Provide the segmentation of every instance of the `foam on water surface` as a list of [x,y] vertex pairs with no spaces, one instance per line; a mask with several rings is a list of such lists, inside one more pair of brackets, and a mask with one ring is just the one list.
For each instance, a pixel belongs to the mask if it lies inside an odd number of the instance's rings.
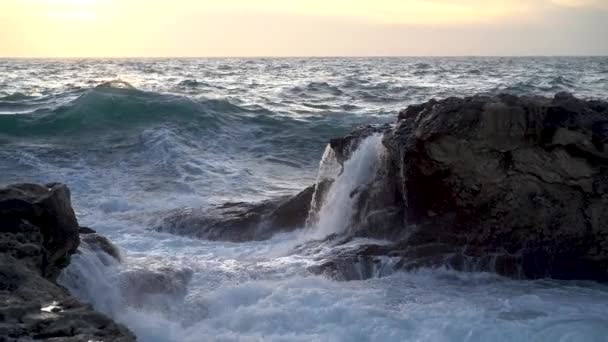
[[[328,243],[314,249],[294,253],[294,247],[318,235],[305,231],[278,235],[267,241],[236,243],[202,241],[142,230],[125,234],[120,226],[127,222],[119,219],[98,224],[114,240],[119,242],[126,251],[125,264],[107,262],[107,256],[84,246],[60,280],[72,293],[129,326],[144,341],[199,341],[203,338],[220,341],[541,341],[605,341],[608,333],[607,303],[608,288],[594,283],[545,281],[515,281],[489,274],[461,273],[441,269],[392,274],[388,257],[375,272],[376,278],[361,281],[339,282],[309,274],[305,269],[339,249],[347,249],[371,243],[383,244],[388,242],[357,238],[337,248]],[[341,230],[325,231],[323,225],[348,223],[354,203],[350,199],[354,188],[372,178],[383,152],[380,135],[373,135],[361,142],[336,178],[319,216],[321,237]],[[129,285],[121,281],[123,273],[149,271],[193,274],[182,295],[161,293],[143,304],[127,290]]]
[[[358,186],[370,182],[383,152],[380,135],[365,139],[341,169],[328,148],[319,171],[319,160],[329,138],[346,134],[354,125],[393,122],[398,111],[408,104],[441,97],[503,92],[549,95],[565,90],[584,97],[606,97],[606,58],[476,58],[128,60],[37,61],[0,60],[0,71],[5,77],[0,86],[0,183],[61,181],[69,185],[80,222],[104,234],[120,247],[125,261],[121,264],[84,244],[60,279],[73,294],[130,327],[143,341],[608,341],[608,287],[591,282],[513,281],[490,274],[460,273],[439,269],[405,273],[390,273],[390,260],[383,260],[374,279],[338,282],[308,273],[307,268],[319,263],[336,248],[330,243],[314,243],[315,248],[305,248],[310,239],[348,230]],[[267,241],[232,243],[196,240],[148,230],[172,208],[203,207],[229,201],[253,201],[300,191],[316,179],[335,179],[327,199],[316,206],[320,209],[311,230],[278,235]],[[133,281],[148,277],[160,292],[145,297],[132,290]],[[355,248],[360,244],[380,244],[384,241],[354,240],[340,248]],[[118,87],[106,82],[121,78],[133,87]]]
[[[378,341],[544,341],[548,340],[571,341],[604,341],[608,333],[605,304],[608,299],[607,287],[591,283],[573,283],[549,281],[514,281],[487,274],[467,274],[444,270],[424,270],[412,273],[398,273],[388,277],[363,281],[335,282],[322,277],[293,273],[300,265],[280,262],[271,258],[264,260],[258,243],[248,243],[238,247],[239,261],[260,258],[241,266],[233,259],[235,250],[220,248],[198,256],[195,273],[185,298],[172,313],[139,310],[119,304],[109,311],[114,317],[128,325],[145,341],[199,341],[204,338],[221,341]],[[103,289],[98,286],[88,297],[98,308],[108,310],[102,304],[113,301],[111,287]],[[258,264],[273,263],[273,272],[287,275],[260,276]],[[86,273],[98,282],[111,282],[113,269],[109,267],[110,276]],[[71,267],[93,269],[83,260],[91,256],[78,256]],[[176,266],[182,256],[177,255],[163,262]],[[177,253],[192,253],[186,242],[183,249],[173,246]],[[123,267],[131,267],[129,260]]]

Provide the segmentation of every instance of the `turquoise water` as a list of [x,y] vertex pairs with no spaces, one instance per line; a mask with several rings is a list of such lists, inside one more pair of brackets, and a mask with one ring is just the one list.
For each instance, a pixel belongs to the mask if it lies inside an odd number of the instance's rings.
[[[553,96],[558,91],[569,91],[584,98],[608,98],[608,58],[467,58],[271,59],[66,60],[0,60],[0,184],[25,181],[40,182],[60,181],[69,184],[81,223],[96,229],[116,242],[125,257],[124,264],[103,263],[99,255],[85,247],[61,279],[74,294],[131,327],[143,341],[585,341],[608,341],[608,287],[587,282],[514,281],[487,274],[458,273],[444,269],[392,274],[381,278],[341,283],[307,273],[306,268],[319,260],[309,254],[294,252],[294,246],[316,235],[305,232],[282,235],[268,241],[237,244],[197,240],[149,231],[171,208],[202,207],[227,201],[252,201],[297,192],[315,181],[318,165],[328,139],[348,133],[355,125],[394,122],[397,112],[409,104],[435,98],[504,92]],[[123,288],[122,275],[148,271],[187,274],[189,279],[178,296],[162,295],[138,306]],[[349,208],[339,205],[327,222],[338,222]]]

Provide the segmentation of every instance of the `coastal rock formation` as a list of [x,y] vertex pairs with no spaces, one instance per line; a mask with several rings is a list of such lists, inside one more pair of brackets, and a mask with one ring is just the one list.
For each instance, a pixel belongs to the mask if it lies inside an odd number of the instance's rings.
[[[401,112],[395,127],[384,130],[383,143],[387,150],[386,177],[392,181],[380,189],[372,187],[373,191],[385,193],[385,198],[395,199],[391,205],[401,208],[401,224],[397,224],[394,217],[380,216],[374,224],[350,229],[353,236],[388,238],[395,243],[391,247],[375,250],[372,254],[393,256],[402,259],[395,267],[399,269],[445,265],[461,270],[493,271],[514,277],[608,280],[608,102],[578,99],[566,93],[559,93],[554,98],[520,97],[510,95],[452,98],[411,106]],[[351,143],[333,141],[332,146],[340,156]],[[340,263],[333,259],[322,272],[332,273]]]
[[125,328],[113,322],[105,316],[96,312],[88,305],[82,304],[70,296],[65,289],[54,283],[62,269],[69,264],[70,256],[75,253],[79,243],[79,226],[71,206],[70,193],[67,187],[61,184],[36,185],[32,184],[19,184],[0,189],[0,341],[24,341],[44,339],[71,341],[103,340],[108,341],[135,341],[134,336]]
[[81,230],[81,242],[88,244],[90,248],[97,251],[101,251],[113,258],[120,263],[122,260],[120,253],[117,247],[113,244],[105,237],[96,233],[92,233],[88,232],[86,233],[82,233],[82,227]]
[[46,187],[32,184],[20,184],[0,190],[0,218],[5,242],[1,252],[21,259],[30,266],[36,267],[43,276],[51,279],[55,279],[63,267],[69,263],[69,258],[76,250],[79,244],[78,229],[78,224],[70,203],[70,193],[66,186],[55,184],[50,184]]
[[295,196],[286,196],[257,203],[248,203],[244,202],[228,203],[208,209],[181,209],[174,211],[164,218],[160,225],[156,227],[156,231],[161,231],[204,239],[237,242],[268,239],[278,232],[292,231],[298,228],[304,227],[308,214],[315,187],[310,186]]
[[[306,244],[334,245],[334,253],[320,256],[318,265],[311,267],[311,272],[327,274],[336,279],[358,279],[386,274],[388,269],[399,270],[444,266],[464,271],[489,271],[517,278],[543,278],[608,280],[608,101],[578,99],[567,93],[559,93],[553,98],[508,95],[449,98],[411,106],[400,112],[394,125],[359,127],[346,137],[332,139],[321,163],[319,183],[292,198],[284,197],[259,203],[230,203],[207,210],[182,210],[171,213],[157,229],[163,231],[213,240],[243,241],[268,239],[276,232],[293,230],[305,226],[314,227],[321,220],[326,225],[346,222],[346,227],[321,227],[326,231],[339,236]],[[365,140],[373,137],[382,143],[366,152],[381,151],[382,155],[374,157],[374,175],[360,183],[352,184],[355,178],[339,180],[348,167],[369,167],[358,154],[358,165],[350,164]],[[348,201],[348,213],[323,221],[321,216],[335,213],[334,207],[324,211],[327,196],[338,185],[342,186],[340,197],[332,197],[337,211]],[[384,242],[343,248],[352,238],[372,238]],[[335,168],[328,178],[321,177],[327,167]]]

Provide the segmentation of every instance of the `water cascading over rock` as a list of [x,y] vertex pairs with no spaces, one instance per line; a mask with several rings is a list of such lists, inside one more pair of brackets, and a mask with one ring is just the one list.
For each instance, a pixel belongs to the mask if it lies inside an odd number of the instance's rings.
[[507,95],[452,98],[410,106],[400,113],[394,125],[360,127],[345,137],[331,140],[322,160],[316,185],[291,198],[287,197],[255,204],[233,203],[194,214],[179,212],[168,217],[160,229],[210,239],[241,241],[270,238],[273,234],[308,227],[312,239],[333,240],[333,246],[342,245],[360,237],[387,241],[338,250],[313,271],[348,280],[354,262],[375,264],[388,257],[396,270],[410,270],[422,267],[446,267],[468,271],[490,271],[511,277],[608,280],[608,154],[608,102],[578,99],[562,92],[552,98]]
[[[561,92],[552,99],[537,97],[520,97],[509,95],[454,98],[411,106],[401,112],[396,126],[384,130],[383,144],[387,150],[386,174],[390,181],[383,193],[386,205],[396,208],[403,224],[391,226],[390,220],[358,229],[354,235],[391,239],[392,245],[368,249],[356,255],[386,255],[402,259],[395,268],[404,269],[446,266],[460,270],[491,271],[515,277],[608,280],[608,186],[608,102],[577,99]],[[332,143],[336,155],[348,155],[349,142],[365,137],[368,130],[363,129]],[[373,205],[374,198],[360,206]],[[344,259],[336,258],[334,264]]]
[[329,253],[317,255],[318,264],[308,269],[314,273],[323,273],[335,279],[344,280],[361,279],[384,276],[392,273],[395,259],[385,256],[375,256],[365,255],[364,250],[385,246],[385,241],[367,239],[361,244],[356,238],[366,237],[385,238],[389,236],[386,232],[398,229],[402,224],[398,208],[394,207],[394,195],[391,185],[391,179],[386,172],[389,168],[387,162],[386,150],[382,143],[382,133],[372,126],[358,131],[365,133],[346,142],[340,142],[338,149],[330,143],[327,148],[320,164],[316,187],[309,213],[308,227],[311,239],[316,239],[307,244],[314,250],[315,243],[333,246]]
[[[364,139],[352,154],[349,159],[345,161],[339,173],[335,177],[326,192],[322,197],[322,202],[318,207],[315,222],[308,222],[313,226],[318,237],[323,237],[333,234],[343,235],[352,232],[360,224],[365,221],[366,217],[358,217],[363,211],[360,205],[366,196],[370,196],[370,189],[375,181],[380,182],[378,172],[384,156],[384,148],[381,142],[382,138],[381,134],[374,134]],[[331,164],[337,166],[334,160]]]

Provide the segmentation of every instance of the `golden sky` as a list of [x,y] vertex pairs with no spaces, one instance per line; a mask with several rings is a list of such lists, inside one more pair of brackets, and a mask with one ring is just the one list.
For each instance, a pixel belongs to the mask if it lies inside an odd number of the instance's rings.
[[453,55],[608,54],[608,0],[0,0],[0,57],[25,57],[198,56],[305,56],[352,55]]

